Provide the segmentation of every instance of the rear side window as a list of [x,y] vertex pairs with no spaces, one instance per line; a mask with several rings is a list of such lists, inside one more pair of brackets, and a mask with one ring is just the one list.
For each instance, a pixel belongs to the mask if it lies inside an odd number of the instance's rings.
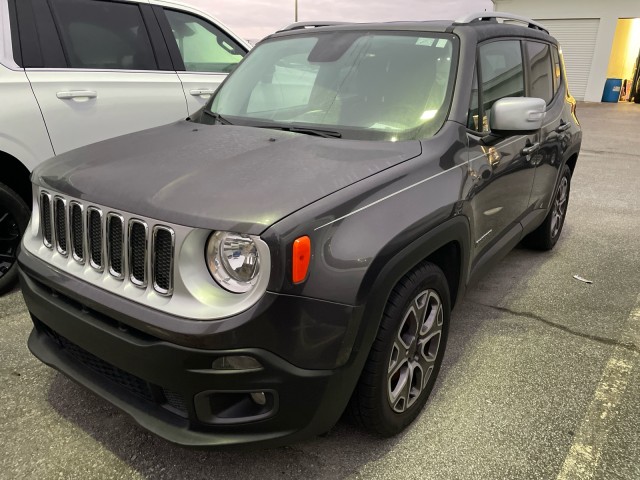
[[78,0],[58,0],[51,2],[52,12],[60,34],[65,55],[70,68],[98,69],[155,70],[157,66],[149,37],[138,5],[114,2]]
[[181,12],[170,10],[165,10],[171,29],[178,46],[186,71],[201,72],[228,73],[232,71],[245,54],[245,50],[236,43],[230,37],[213,25],[198,17]]
[[554,94],[552,65],[549,45],[537,42],[526,42],[526,49],[529,62],[530,74],[530,97],[539,98],[543,99],[547,104],[551,102]]
[[562,74],[560,58],[559,53],[557,47],[553,46],[551,48],[552,55],[553,69],[553,77],[554,95],[559,90],[561,83],[562,78]]
[[524,85],[524,71],[520,41],[515,40],[499,41],[486,44],[480,46],[479,51],[481,86],[481,99],[483,115],[482,125],[477,126],[484,131],[488,130],[490,111],[495,102],[506,97],[523,97],[525,92]]

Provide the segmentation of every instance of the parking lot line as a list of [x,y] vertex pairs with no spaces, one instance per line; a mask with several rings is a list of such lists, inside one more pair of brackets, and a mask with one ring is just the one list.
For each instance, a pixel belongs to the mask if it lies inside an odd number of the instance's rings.
[[[557,480],[587,480],[593,478],[605,447],[609,432],[613,424],[628,383],[629,376],[639,355],[636,351],[616,346],[604,369],[602,376],[591,402],[576,434],[568,454],[557,477]],[[625,324],[623,343],[637,343],[640,338],[640,294]]]

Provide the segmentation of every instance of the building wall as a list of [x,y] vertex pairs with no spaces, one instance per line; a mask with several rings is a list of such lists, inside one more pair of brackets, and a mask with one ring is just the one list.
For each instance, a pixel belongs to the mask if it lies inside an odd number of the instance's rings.
[[620,19],[618,22],[616,31],[614,37],[607,73],[607,77],[612,78],[626,78],[627,54],[627,49],[626,47],[630,39],[632,32],[632,24],[633,20],[627,19]]
[[635,18],[640,17],[640,0],[535,0],[493,0],[495,11],[508,12],[544,21],[546,19],[600,18],[600,22],[593,59],[584,100],[600,102],[608,71],[609,62],[616,30],[618,18]]

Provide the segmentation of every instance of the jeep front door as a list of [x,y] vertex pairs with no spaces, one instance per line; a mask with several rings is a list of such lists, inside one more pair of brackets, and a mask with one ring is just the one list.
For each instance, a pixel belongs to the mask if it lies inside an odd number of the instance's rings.
[[519,241],[522,229],[519,222],[529,207],[530,195],[533,183],[537,150],[539,146],[539,131],[529,135],[519,133],[494,135],[490,132],[491,114],[494,103],[504,97],[524,97],[526,90],[520,40],[500,40],[481,45],[478,50],[477,81],[473,96],[468,126],[470,187],[466,195],[472,209],[472,232],[473,256],[476,262],[487,261],[501,252],[507,251]]

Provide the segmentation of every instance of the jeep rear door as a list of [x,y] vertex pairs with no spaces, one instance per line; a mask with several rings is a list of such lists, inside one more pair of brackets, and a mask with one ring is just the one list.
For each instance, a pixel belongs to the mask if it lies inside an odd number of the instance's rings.
[[535,177],[530,201],[536,209],[547,209],[551,201],[568,146],[570,145],[571,105],[566,102],[566,84],[563,80],[560,60],[557,46],[531,40],[525,42],[529,68],[530,90],[529,96],[544,99],[547,104],[545,116],[541,133],[541,146],[536,157]]
[[25,25],[34,25],[38,35],[21,39],[27,74],[40,107],[56,154],[100,140],[173,122],[188,115],[181,83],[175,71],[150,5],[137,2],[97,0],[26,0],[24,11],[18,20]]

